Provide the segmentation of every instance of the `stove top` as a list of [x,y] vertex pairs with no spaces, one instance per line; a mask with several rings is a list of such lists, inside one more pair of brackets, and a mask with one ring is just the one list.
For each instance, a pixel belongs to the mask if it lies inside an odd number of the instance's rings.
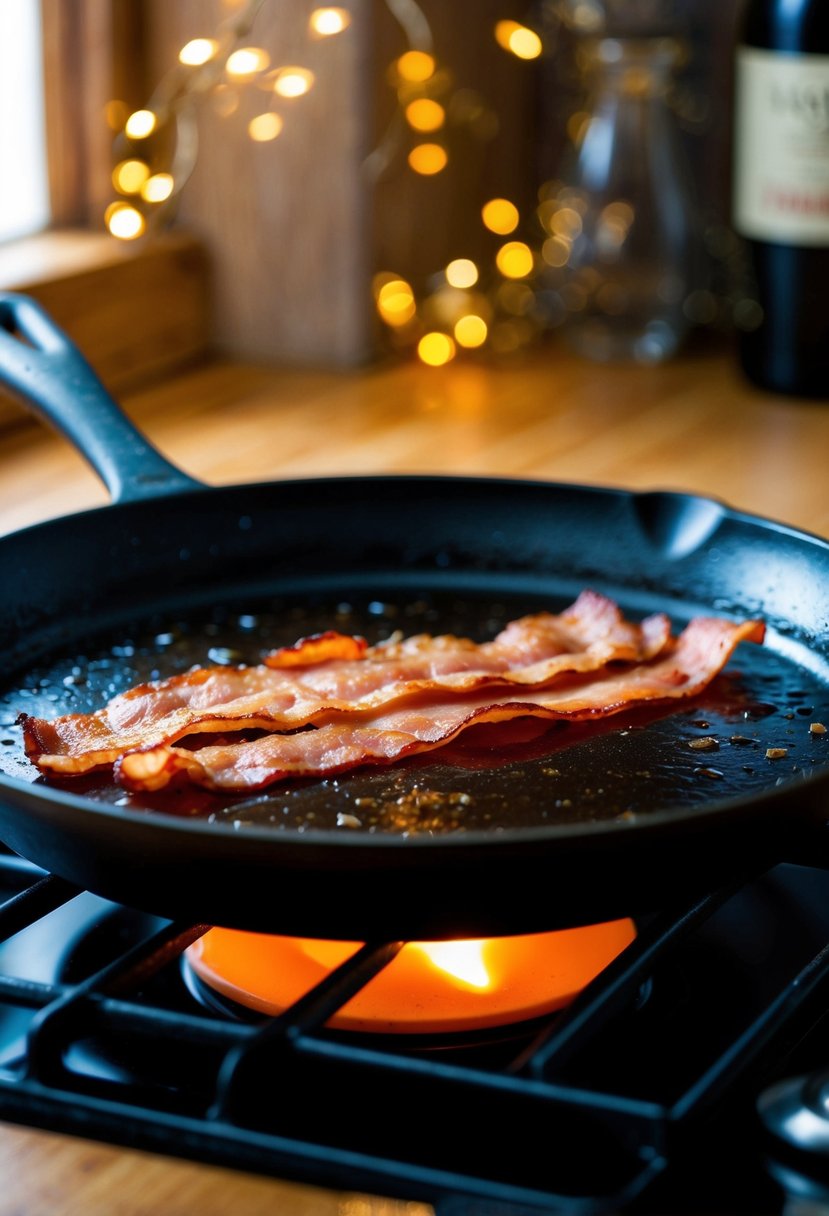
[[[786,863],[701,899],[639,920],[639,936],[567,1010],[496,1033],[447,1036],[364,1036],[325,1029],[327,1019],[395,955],[396,943],[370,943],[277,1018],[257,1017],[204,995],[182,956],[206,926],[165,921],[82,892],[8,852],[0,857],[0,1118],[306,1182],[430,1202],[442,1216],[554,1213],[779,1213],[794,1196],[829,1199],[827,1141],[812,1137],[807,1149],[786,1144],[814,1114],[798,1117],[795,1078],[829,1068],[829,869]],[[812,1106],[829,1091],[812,1082]]]

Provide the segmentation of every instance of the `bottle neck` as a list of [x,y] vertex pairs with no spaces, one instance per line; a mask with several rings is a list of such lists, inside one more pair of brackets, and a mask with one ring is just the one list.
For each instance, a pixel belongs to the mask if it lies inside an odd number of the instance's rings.
[[829,54],[829,7],[824,0],[755,0],[747,6],[742,23],[739,41],[745,45],[787,53]]

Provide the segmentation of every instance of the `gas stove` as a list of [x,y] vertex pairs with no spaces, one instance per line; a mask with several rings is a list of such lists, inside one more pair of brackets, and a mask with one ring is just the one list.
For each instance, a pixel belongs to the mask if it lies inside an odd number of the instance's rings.
[[829,1203],[826,1101],[819,1070],[829,1068],[829,869],[791,862],[740,878],[686,906],[659,910],[637,921],[637,936],[566,1009],[484,1031],[396,1035],[331,1029],[331,1018],[397,956],[400,943],[367,943],[276,1016],[256,1013],[205,990],[186,953],[207,926],[175,923],[101,899],[6,852],[0,856],[0,1118],[286,1178],[431,1203],[440,1216],[514,1216],[525,1213],[779,1213],[793,1200]]

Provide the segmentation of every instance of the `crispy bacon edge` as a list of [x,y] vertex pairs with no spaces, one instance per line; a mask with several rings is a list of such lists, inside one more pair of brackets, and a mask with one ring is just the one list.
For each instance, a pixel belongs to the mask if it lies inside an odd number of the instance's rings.
[[[571,672],[593,671],[612,660],[648,659],[659,654],[671,643],[670,621],[665,613],[655,613],[636,624],[626,620],[615,602],[588,588],[562,613],[539,613],[510,622],[492,642],[480,644],[446,635],[416,635],[401,642],[368,647],[363,638],[327,631],[268,654],[266,662],[276,667],[240,668],[201,668],[126,690],[98,711],[46,720],[21,715],[26,755],[44,775],[71,777],[112,765],[126,752],[145,752],[156,746],[169,745],[190,734],[294,730],[334,716],[376,715],[391,703],[422,694],[448,692],[457,695],[483,687],[542,686]],[[349,665],[375,662],[381,673],[397,661],[411,661],[447,643],[465,656],[513,641],[509,634],[531,629],[535,622],[559,635],[584,631],[582,651],[552,648],[548,657],[518,667],[493,670],[460,667],[428,678],[410,678],[401,686],[389,679],[355,703],[328,693],[315,694],[314,680],[327,670],[348,673]],[[194,711],[186,701],[153,721],[147,710],[166,692],[196,692],[213,678],[222,682],[237,679],[243,687],[228,701]],[[252,706],[243,683],[250,673],[273,681],[270,704]],[[140,724],[132,733],[110,719],[117,706],[131,709]],[[285,692],[291,694],[280,710],[273,707]]]
[[[441,729],[430,723],[428,704],[381,715],[377,720],[355,724],[334,722],[291,735],[271,735],[241,743],[205,747],[197,751],[168,745],[124,754],[115,765],[116,780],[130,791],[159,791],[175,781],[187,780],[205,788],[227,792],[252,792],[290,778],[332,776],[363,765],[389,765],[411,755],[440,748],[473,725],[504,721],[523,716],[578,721],[607,717],[634,706],[665,704],[701,693],[724,667],[740,641],[763,642],[765,623],[755,620],[736,623],[715,618],[695,618],[681,634],[674,649],[664,657],[600,678],[575,679],[546,699],[543,690],[536,690],[536,699],[491,701],[476,705],[468,696],[453,708],[457,717]],[[325,762],[303,763],[302,749],[321,748]],[[405,715],[427,720],[425,727],[406,728]],[[644,689],[625,694],[625,682],[632,686],[640,676]],[[616,700],[607,700],[608,689],[617,689]],[[704,652],[702,665],[697,652]]]

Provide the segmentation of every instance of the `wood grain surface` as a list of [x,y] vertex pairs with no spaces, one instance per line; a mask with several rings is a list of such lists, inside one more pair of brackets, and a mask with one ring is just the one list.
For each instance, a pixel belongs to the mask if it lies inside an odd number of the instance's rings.
[[[123,399],[124,406],[157,446],[189,473],[215,484],[344,473],[423,472],[520,476],[646,489],[672,489],[715,496],[736,507],[829,536],[829,495],[826,488],[826,463],[829,452],[829,405],[768,395],[744,384],[727,350],[688,354],[662,367],[595,366],[552,346],[512,363],[457,362],[439,370],[399,361],[354,372],[304,372],[228,362],[207,364]],[[103,489],[78,455],[42,428],[28,425],[0,435],[0,530],[7,531],[35,521],[107,501]]]
[[[508,475],[647,489],[674,489],[716,496],[734,505],[829,537],[829,495],[825,476],[829,446],[829,406],[762,394],[743,383],[728,349],[694,351],[660,368],[594,366],[550,346],[513,363],[458,362],[438,371],[399,361],[353,373],[311,373],[223,362],[205,365],[127,398],[124,406],[157,445],[187,471],[214,484],[337,473],[414,472]],[[420,1216],[422,1206],[329,1192],[9,1126],[0,1126],[0,1214],[130,1216],[146,1213],[252,1216],[268,1211],[287,1216]],[[67,512],[105,503],[105,493],[79,456],[62,440],[36,425],[22,425],[0,434],[0,530],[7,531]]]

